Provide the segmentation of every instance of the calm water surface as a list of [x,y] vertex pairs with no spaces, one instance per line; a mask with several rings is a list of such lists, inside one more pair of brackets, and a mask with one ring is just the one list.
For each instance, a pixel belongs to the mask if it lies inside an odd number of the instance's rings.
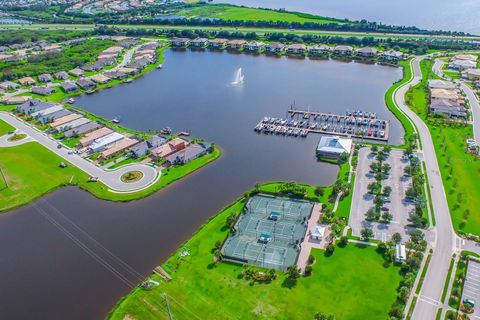
[[480,21],[479,17],[480,7],[480,1],[476,0],[407,0],[399,1],[369,0],[365,1],[357,0],[245,0],[213,0],[217,2],[266,8],[284,8],[291,11],[307,12],[325,16],[355,20],[365,19],[382,23],[395,25],[414,26],[434,30],[444,30],[468,32],[474,34],[480,34]]
[[[399,143],[403,132],[398,123],[384,107],[384,93],[391,84],[402,76],[399,68],[332,61],[317,61],[205,52],[180,52],[168,51],[163,69],[154,71],[130,84],[126,84],[88,96],[78,97],[76,105],[106,117],[121,116],[124,125],[138,130],[157,129],[168,125],[177,130],[190,129],[194,135],[213,141],[224,150],[222,157],[210,165],[148,198],[128,203],[113,203],[96,199],[85,192],[73,187],[64,188],[12,213],[0,216],[0,276],[1,282],[0,307],[4,319],[102,319],[119,298],[130,291],[128,283],[137,283],[193,233],[205,220],[258,182],[273,180],[294,180],[314,184],[332,184],[337,174],[336,166],[315,162],[314,149],[319,137],[314,135],[306,139],[256,135],[252,129],[259,119],[265,115],[282,116],[293,101],[299,106],[309,106],[317,110],[342,112],[353,107],[377,112],[378,116],[392,120],[392,143]],[[243,86],[232,86],[234,73],[241,66],[246,79]]]

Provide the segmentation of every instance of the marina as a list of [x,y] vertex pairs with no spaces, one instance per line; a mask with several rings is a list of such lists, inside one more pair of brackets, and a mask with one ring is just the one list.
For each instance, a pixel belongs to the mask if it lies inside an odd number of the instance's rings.
[[307,137],[308,133],[329,134],[381,141],[388,141],[389,133],[389,120],[378,119],[375,112],[368,112],[360,110],[348,111],[344,114],[340,114],[320,112],[308,111],[291,108],[287,112],[287,118],[264,117],[255,127],[254,130],[260,133],[299,137]]

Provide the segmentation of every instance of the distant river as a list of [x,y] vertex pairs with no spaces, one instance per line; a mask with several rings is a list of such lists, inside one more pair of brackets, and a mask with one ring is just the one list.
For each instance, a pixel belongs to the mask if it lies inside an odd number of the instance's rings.
[[284,8],[288,10],[306,12],[330,17],[345,18],[352,20],[359,20],[364,19],[394,25],[414,26],[432,30],[443,30],[468,32],[474,34],[480,34],[480,0],[407,0],[399,1],[377,0],[262,0],[213,0],[217,3],[228,3],[255,7],[272,8]]
[[[129,203],[115,203],[99,200],[76,188],[64,188],[12,213],[0,215],[0,307],[2,319],[103,319],[120,297],[131,289],[114,274],[114,269],[130,281],[137,283],[163,261],[210,217],[260,181],[297,181],[317,185],[328,185],[336,181],[338,166],[316,162],[314,154],[320,136],[312,135],[306,139],[259,135],[252,130],[263,116],[284,116],[291,103],[314,110],[341,112],[354,108],[377,112],[379,117],[391,120],[391,143],[400,143],[403,131],[398,122],[385,107],[384,96],[388,87],[403,75],[399,68],[348,62],[270,57],[212,52],[194,52],[189,51],[167,51],[163,69],[154,71],[129,84],[125,84],[90,95],[79,96],[75,105],[110,119],[119,114],[125,126],[140,130],[159,129],[169,125],[175,131],[190,130],[194,136],[205,138],[216,143],[223,151],[222,157],[213,163],[147,198]],[[244,85],[232,86],[235,73],[241,66],[245,79]],[[110,266],[108,270],[97,261],[98,256]],[[56,225],[46,219],[46,215],[56,220]]]

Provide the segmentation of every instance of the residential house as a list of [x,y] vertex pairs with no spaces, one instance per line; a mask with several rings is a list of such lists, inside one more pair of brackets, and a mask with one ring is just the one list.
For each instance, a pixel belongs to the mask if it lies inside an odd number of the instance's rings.
[[96,140],[106,136],[112,134],[114,131],[109,128],[105,127],[103,127],[88,133],[83,137],[80,139],[79,143],[79,147],[84,147],[88,146],[94,142]]
[[444,99],[433,99],[430,104],[430,112],[437,114],[446,115],[450,117],[462,117],[464,118],[468,116],[467,110],[464,106],[455,101],[448,100]]
[[191,47],[202,48],[208,45],[208,39],[206,38],[197,38],[195,39],[194,39],[189,42],[189,46]]
[[64,110],[64,107],[61,105],[54,105],[45,109],[39,110],[35,112],[31,113],[31,116],[36,119],[56,112],[62,110]]
[[70,93],[74,92],[78,90],[78,88],[76,84],[70,81],[66,81],[62,83],[61,83],[60,87],[61,86],[64,92],[69,93]]
[[0,88],[6,90],[15,90],[20,89],[20,85],[11,81],[5,81],[0,83]]
[[464,100],[462,95],[459,94],[457,90],[451,90],[434,88],[430,90],[430,94],[431,100],[440,99],[448,100],[454,102],[456,102],[462,105],[464,104]]
[[433,80],[428,80],[428,82],[429,88],[434,89],[432,88],[445,89],[456,89],[455,83],[448,81],[436,79],[431,79]]
[[356,55],[357,57],[366,58],[371,58],[375,57],[377,53],[377,49],[369,47],[364,47],[362,48],[361,48],[356,51]]
[[476,62],[478,60],[478,56],[470,54],[458,54],[453,57],[453,60],[460,60],[471,61]]
[[53,103],[41,101],[40,99],[35,99],[28,101],[16,107],[16,112],[17,112],[21,114],[31,114],[35,112],[49,108],[54,106],[54,104]]
[[245,49],[252,52],[258,52],[262,50],[265,46],[266,45],[262,42],[256,41],[251,41],[245,44]]
[[64,124],[78,119],[83,118],[83,116],[77,113],[71,113],[71,114],[55,119],[56,120],[50,123],[50,127],[54,128],[60,126]]
[[80,77],[84,75],[84,71],[82,69],[76,68],[71,70],[70,69],[69,73],[74,76],[76,77]]
[[31,89],[31,92],[37,94],[44,96],[47,96],[52,94],[56,92],[56,89],[52,87],[42,86],[36,86]]
[[334,54],[340,56],[350,56],[352,55],[354,51],[353,47],[345,45],[338,45],[340,46],[336,46],[333,51]]
[[39,81],[42,82],[46,83],[54,81],[53,80],[52,75],[44,73],[46,74],[40,74],[38,77]]
[[111,54],[118,53],[124,50],[125,49],[121,46],[116,46],[118,45],[114,46],[108,48],[103,51],[102,50],[102,54]]
[[123,152],[133,146],[139,142],[138,140],[125,137],[125,138],[111,144],[103,151],[101,153],[99,157],[101,159],[107,159],[112,157],[122,152]]
[[126,67],[122,67],[117,69],[118,72],[123,73],[129,75],[137,74],[141,71],[135,68]]
[[102,74],[97,74],[92,76],[91,75],[90,80],[98,84],[104,84],[110,81],[111,79],[108,77]]
[[123,79],[127,77],[127,74],[121,72],[115,71],[108,71],[104,73],[104,75],[111,79]]
[[64,71],[62,71],[55,73],[54,76],[57,80],[68,80],[69,78],[68,73]]
[[207,153],[207,147],[202,144],[190,144],[183,149],[174,153],[170,155],[165,158],[165,163],[168,167],[168,165],[177,165],[184,164],[197,158]]
[[314,45],[316,46],[309,47],[308,50],[309,55],[316,56],[320,56],[329,54],[330,50],[330,47],[325,45]]
[[76,128],[90,122],[92,122],[86,118],[82,117],[66,123],[65,123],[54,128],[59,132],[63,132],[71,129]]
[[125,138],[126,137],[121,134],[116,132],[114,132],[110,134],[99,138],[94,141],[90,144],[88,148],[91,153],[95,153],[103,150],[109,145]]
[[63,109],[56,112],[45,115],[40,116],[37,120],[42,124],[47,124],[54,121],[59,118],[72,114],[72,112],[68,110],[64,109]]
[[473,81],[479,81],[480,79],[480,69],[469,69],[465,71],[464,70],[463,76],[467,79]]
[[64,136],[68,138],[81,136],[82,135],[102,127],[102,125],[96,122],[90,122],[86,123],[75,128],[70,129],[64,132]]
[[285,49],[285,45],[280,43],[274,43],[266,46],[265,50],[267,53],[276,54],[282,54]]
[[174,38],[170,40],[171,45],[175,47],[184,47],[189,45],[190,41],[190,39],[186,38]]
[[229,40],[221,38],[217,38],[209,41],[209,46],[212,48],[216,49],[220,49],[224,48],[224,47],[228,41]]
[[19,79],[18,80],[18,81],[21,85],[26,86],[30,86],[35,84],[35,80],[31,77],[24,77]]
[[477,63],[475,61],[467,60],[454,60],[449,64],[449,68],[455,70],[462,71],[464,70],[476,68]]
[[81,79],[76,82],[76,83],[78,86],[85,90],[91,90],[95,88],[96,86],[96,84],[92,81],[88,79]]
[[141,157],[147,154],[151,150],[156,148],[168,142],[168,140],[160,136],[156,135],[144,141],[139,143],[131,148],[130,149],[131,152],[133,156],[137,157]]
[[289,44],[286,48],[288,54],[299,55],[304,55],[306,51],[307,48],[306,45],[302,44],[291,44],[290,46]]
[[247,41],[239,39],[234,39],[227,42],[227,48],[230,49],[235,50],[239,50],[243,49],[247,42]]
[[402,52],[390,50],[388,51],[381,52],[379,56],[381,60],[389,62],[398,62],[398,61],[403,59],[404,58],[404,54]]
[[321,157],[330,158],[338,158],[345,153],[349,155],[351,151],[352,147],[352,139],[344,137],[323,135],[321,138],[316,150],[317,156]]
[[3,101],[5,104],[12,105],[21,104],[26,102],[32,100],[32,97],[30,96],[11,96],[9,97],[4,99]]
[[167,157],[172,154],[179,151],[185,149],[187,145],[188,147],[188,142],[182,139],[178,138],[174,138],[166,143],[152,150],[152,155],[154,158],[161,159]]
[[45,52],[61,52],[63,50],[61,46],[56,44],[51,44],[53,45],[48,45],[43,47],[42,50]]

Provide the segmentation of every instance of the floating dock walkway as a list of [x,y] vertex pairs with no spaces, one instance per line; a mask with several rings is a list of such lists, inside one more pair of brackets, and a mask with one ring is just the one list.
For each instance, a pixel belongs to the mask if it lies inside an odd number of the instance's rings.
[[291,108],[287,112],[287,119],[282,118],[266,117],[259,122],[255,127],[255,131],[261,133],[291,136],[296,137],[305,137],[310,133],[326,134],[344,136],[355,138],[382,141],[388,141],[390,124],[389,120],[377,119],[376,113],[360,111],[360,110],[339,114],[309,111]]

